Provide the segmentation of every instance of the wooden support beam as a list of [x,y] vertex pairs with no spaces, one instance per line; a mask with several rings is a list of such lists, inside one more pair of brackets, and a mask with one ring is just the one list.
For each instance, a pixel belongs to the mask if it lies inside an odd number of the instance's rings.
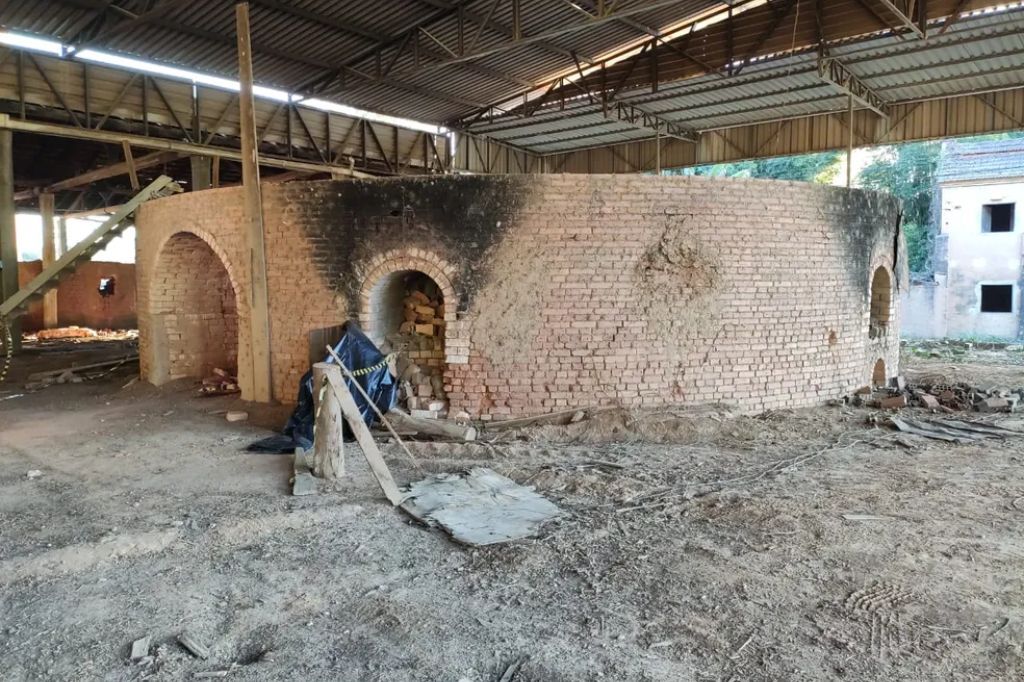
[[212,161],[209,157],[192,156],[190,159],[191,178],[190,191],[198,191],[212,187]]
[[[175,151],[182,155],[196,155],[227,159],[241,163],[242,153],[236,149],[140,135],[128,135],[110,131],[92,130],[65,125],[22,120],[0,113],[0,128],[68,138],[120,144],[126,139],[135,147],[146,149]],[[374,176],[352,169],[347,165],[328,165],[318,162],[285,159],[269,156],[260,156],[259,161],[260,165],[291,170],[309,170],[315,172],[324,172],[355,177],[366,178]]]
[[132,190],[137,192],[140,188],[140,185],[136,167],[130,144],[128,141],[122,141],[122,147],[126,166],[129,177]]
[[61,216],[58,221],[58,234],[59,256],[63,256],[68,250],[67,221],[66,216]]
[[314,476],[331,480],[344,476],[345,470],[342,415],[341,404],[336,394],[328,385],[328,377],[333,378],[335,382],[342,383],[341,369],[336,363],[314,363],[312,370],[315,423],[314,428]]
[[[56,259],[56,249],[54,229],[54,195],[50,193],[45,193],[39,196],[39,208],[42,225],[42,265],[44,270],[52,266]],[[43,328],[50,329],[58,327],[58,307],[57,289],[53,288],[45,293],[42,301],[43,311]]]
[[[56,193],[61,191],[85,186],[101,180],[129,173],[129,163],[125,161],[105,166],[52,184],[41,188],[35,188],[17,193],[15,197],[15,201],[27,200],[44,193]],[[146,155],[133,160],[136,171],[170,162],[180,157],[180,153],[163,151]]]
[[259,402],[269,402],[273,399],[271,377],[269,303],[263,221],[253,87],[252,53],[248,3],[240,3],[235,6],[240,89],[239,93],[243,182],[245,201],[246,228],[245,233],[249,255],[250,285],[248,293],[250,313],[252,370],[249,380],[241,382],[242,398]]
[[344,380],[334,378],[328,373],[327,378],[328,384],[334,392],[339,402],[344,416],[356,438],[361,450],[367,461],[374,476],[388,500],[395,506],[400,505],[404,500],[368,428],[363,420],[362,416]]
[[[0,300],[5,300],[15,295],[19,289],[18,268],[18,253],[15,224],[15,205],[13,195],[14,172],[13,165],[13,133],[9,130],[0,130],[0,266]],[[21,325],[17,318],[5,320],[10,328],[13,353],[21,349]]]

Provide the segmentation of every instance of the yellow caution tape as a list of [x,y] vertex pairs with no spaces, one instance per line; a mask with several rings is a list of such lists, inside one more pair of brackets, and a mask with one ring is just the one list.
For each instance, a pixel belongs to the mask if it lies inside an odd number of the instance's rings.
[[380,362],[373,366],[349,371],[352,376],[364,376],[380,369],[386,366],[396,355],[396,353],[390,353]]

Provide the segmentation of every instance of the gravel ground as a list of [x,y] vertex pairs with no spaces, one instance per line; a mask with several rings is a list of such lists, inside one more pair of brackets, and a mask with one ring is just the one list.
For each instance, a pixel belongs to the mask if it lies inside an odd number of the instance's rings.
[[[354,446],[348,449],[349,476],[335,489],[299,499],[287,495],[290,457],[247,454],[240,448],[282,421],[287,410],[246,406],[231,398],[199,399],[187,383],[157,389],[129,381],[129,367],[95,381],[56,386],[0,402],[0,678],[7,680],[179,680],[221,671],[233,680],[589,681],[594,680],[1018,680],[1024,678],[1024,544],[1019,531],[1024,508],[1024,438],[957,445],[922,440],[909,449],[869,422],[870,410],[832,407],[738,417],[719,409],[648,413],[610,412],[577,424],[515,433],[489,444],[413,443],[418,470],[389,445],[384,448],[398,482],[481,464],[533,485],[561,506],[566,515],[532,540],[478,550],[457,545],[387,506]],[[907,353],[907,375],[938,374],[1024,386],[1024,371],[1006,350],[958,358]],[[21,361],[0,396],[16,395],[26,372],[67,361],[67,355],[39,353]],[[205,661],[188,654],[175,639],[186,630],[210,648]],[[129,662],[131,641],[149,635],[151,660]],[[250,421],[227,424],[219,410],[250,409]],[[986,418],[1024,432],[1024,418],[1004,414]]]

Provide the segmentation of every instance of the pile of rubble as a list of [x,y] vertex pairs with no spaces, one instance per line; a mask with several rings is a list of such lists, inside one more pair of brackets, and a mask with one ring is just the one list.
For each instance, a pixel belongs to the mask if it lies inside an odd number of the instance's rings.
[[213,368],[211,375],[201,380],[202,384],[199,390],[200,395],[207,397],[234,394],[240,392],[240,388],[237,378],[233,375],[225,370],[218,368]]
[[444,352],[445,306],[440,300],[432,298],[422,291],[412,289],[404,300],[404,320],[397,333],[387,337],[391,347],[397,354],[396,368],[399,379],[399,403],[407,408],[412,416],[423,418],[444,418],[447,414],[447,400],[443,380]]
[[898,377],[890,387],[864,387],[858,390],[850,400],[853,405],[885,409],[898,409],[909,406],[921,407],[932,410],[949,413],[964,411],[973,411],[989,413],[1008,412],[1016,412],[1018,405],[1024,404],[1024,388],[1013,390],[1001,388],[980,389],[964,383],[948,384],[920,384],[908,386],[902,377]]

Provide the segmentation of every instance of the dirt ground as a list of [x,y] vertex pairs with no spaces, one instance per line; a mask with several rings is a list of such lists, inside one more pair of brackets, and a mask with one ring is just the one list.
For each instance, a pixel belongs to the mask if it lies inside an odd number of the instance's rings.
[[[388,506],[354,447],[348,448],[349,475],[337,489],[301,499],[287,494],[291,457],[245,453],[242,447],[283,423],[288,410],[252,407],[249,422],[226,423],[220,410],[247,408],[232,397],[198,398],[187,381],[159,389],[129,381],[133,368],[124,366],[97,380],[24,392],[26,373],[103,355],[108,346],[83,344],[50,352],[38,348],[17,360],[10,380],[0,385],[0,665],[2,680],[180,680],[211,672],[235,680],[414,680],[451,682],[761,680],[1024,680],[1024,539],[1019,532],[1024,511],[1024,437],[963,446],[927,440],[910,449],[894,442],[894,434],[870,423],[868,408],[828,407],[740,417],[720,408],[641,415],[614,411],[576,424],[511,434],[487,444],[414,443],[419,471],[389,445],[384,448],[399,482],[482,464],[538,488],[566,512],[535,539],[478,550],[460,546]],[[908,376],[934,374],[1024,387],[1024,363],[1018,350],[908,351],[905,366]],[[185,630],[209,646],[208,660],[192,657],[175,640]],[[129,662],[130,643],[151,635],[151,662]],[[986,414],[984,418],[1024,432],[1024,417]]]

